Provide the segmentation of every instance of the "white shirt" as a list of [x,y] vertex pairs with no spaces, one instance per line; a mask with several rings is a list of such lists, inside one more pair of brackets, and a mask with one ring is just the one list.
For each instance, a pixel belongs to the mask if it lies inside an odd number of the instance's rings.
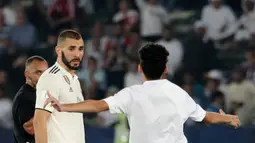
[[144,36],[160,36],[162,32],[163,28],[163,24],[167,23],[169,19],[166,11],[162,6],[158,5],[153,6],[148,4],[142,0],[136,0],[136,3],[139,8],[141,12],[141,35]]
[[51,117],[49,119],[47,123],[47,129],[48,143],[85,143],[85,138],[83,117],[83,113],[75,113],[59,112],[49,105],[44,108],[43,107],[45,101],[48,97],[46,92],[48,91],[57,99],[63,104],[66,103],[76,103],[80,102],[84,100],[81,89],[80,84],[76,75],[73,76],[63,68],[57,63],[43,73],[40,78],[37,85],[36,97],[36,109],[40,109],[45,110],[51,113]]
[[168,56],[168,63],[167,61],[168,73],[171,75],[173,75],[177,69],[181,66],[182,61],[184,52],[183,53],[183,48],[181,42],[178,41],[180,40],[174,39],[170,41],[161,40],[157,42],[159,44],[165,46],[167,50],[170,54],[170,56]]
[[1,100],[0,98],[0,126],[8,129],[11,129],[13,126],[12,114],[10,114],[12,111],[12,102],[11,100],[6,98],[2,98]]
[[[205,6],[202,11],[202,21],[205,22],[208,28],[208,36],[214,40],[219,40],[227,37],[234,33],[236,30],[236,26],[235,21],[236,23],[236,18],[233,12],[230,7],[223,5],[218,9],[214,8],[211,4],[206,6]],[[226,26],[226,30],[224,32],[220,32],[221,28],[225,25]]]
[[127,116],[130,128],[130,136],[129,143],[187,143],[187,140],[183,132],[183,125],[186,120],[190,117],[196,121],[202,121],[207,113],[197,104],[194,101],[183,89],[167,80],[154,80],[152,81],[146,81],[141,85],[137,85],[126,88],[122,90],[115,95],[111,97],[104,99],[107,103],[109,107],[110,113],[122,113]]

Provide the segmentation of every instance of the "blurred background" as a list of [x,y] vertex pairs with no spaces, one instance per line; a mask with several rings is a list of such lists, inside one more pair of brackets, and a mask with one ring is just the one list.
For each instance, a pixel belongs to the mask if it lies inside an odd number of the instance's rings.
[[[31,55],[40,55],[48,61],[50,66],[56,62],[55,48],[56,42],[60,29],[72,28],[80,32],[85,40],[86,50],[81,69],[77,73],[81,82],[85,99],[101,99],[113,95],[122,88],[143,82],[141,75],[137,72],[138,56],[137,52],[141,46],[149,42],[154,42],[164,45],[170,53],[168,64],[169,73],[163,77],[177,84],[187,91],[193,99],[205,109],[216,113],[220,108],[229,113],[239,115],[244,125],[236,130],[227,126],[209,126],[188,120],[185,126],[185,133],[190,143],[255,143],[255,137],[255,33],[255,0],[122,0],[0,0],[0,143],[12,143],[12,121],[11,112],[12,100],[20,86],[26,82],[23,74],[25,60]],[[107,111],[97,114],[84,114],[87,143],[127,143],[129,127],[126,118],[122,115],[112,115]]]

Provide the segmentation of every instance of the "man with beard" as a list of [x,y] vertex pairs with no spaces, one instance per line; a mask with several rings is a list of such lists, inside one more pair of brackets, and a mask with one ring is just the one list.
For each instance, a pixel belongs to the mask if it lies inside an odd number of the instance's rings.
[[79,67],[83,57],[84,53],[84,42],[80,34],[73,30],[65,30],[60,33],[58,40],[57,45],[55,49],[57,54],[57,60],[55,64],[43,73],[38,82],[37,87],[36,96],[37,94],[35,109],[34,123],[34,127],[35,137],[36,143],[85,143],[84,132],[84,126],[83,117],[82,113],[69,113],[59,112],[51,106],[43,107],[44,103],[47,98],[47,90],[51,93],[62,103],[75,103],[80,102],[84,100],[82,92],[78,78],[75,73]]

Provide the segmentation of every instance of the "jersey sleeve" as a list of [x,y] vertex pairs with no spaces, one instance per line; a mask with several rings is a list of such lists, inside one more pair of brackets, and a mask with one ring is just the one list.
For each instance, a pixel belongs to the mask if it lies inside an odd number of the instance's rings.
[[110,113],[125,114],[127,115],[128,114],[129,106],[130,106],[132,101],[130,89],[126,88],[122,90],[117,93],[113,96],[109,97],[103,100],[108,104]]
[[193,120],[199,122],[200,122],[205,118],[206,112],[199,104],[196,104],[194,100],[187,94],[186,97],[186,109],[188,116],[189,117]]
[[51,95],[57,99],[59,99],[59,94],[60,88],[59,84],[61,83],[58,83],[59,81],[57,77],[53,75],[44,75],[43,77],[42,75],[37,84],[36,91],[36,107],[34,108],[39,109],[45,110],[51,113],[54,109],[49,103],[44,109],[44,104],[46,100],[48,97],[47,92],[50,92]]

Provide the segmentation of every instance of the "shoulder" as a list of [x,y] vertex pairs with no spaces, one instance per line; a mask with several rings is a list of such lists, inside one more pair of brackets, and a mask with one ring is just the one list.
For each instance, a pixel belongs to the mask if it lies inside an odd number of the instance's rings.
[[209,5],[207,5],[203,7],[202,10],[203,12],[207,12],[211,10],[213,8]]
[[57,83],[61,76],[60,71],[59,73],[60,69],[56,66],[53,66],[51,67],[44,72],[39,79],[38,83],[37,84],[37,88],[40,88],[40,86],[50,86],[56,83]]

